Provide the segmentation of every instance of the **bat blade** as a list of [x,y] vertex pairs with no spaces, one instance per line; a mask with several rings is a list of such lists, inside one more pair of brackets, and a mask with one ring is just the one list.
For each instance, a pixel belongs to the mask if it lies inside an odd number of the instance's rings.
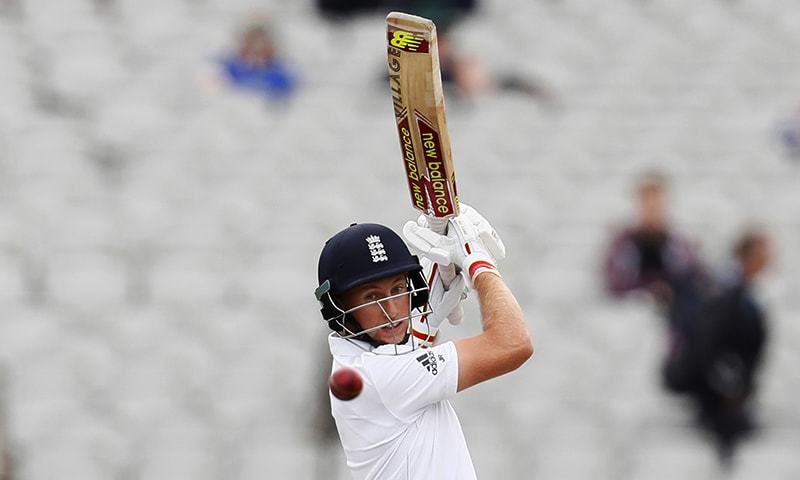
[[458,199],[449,133],[447,127],[444,98],[439,64],[436,28],[432,21],[424,18],[393,11],[387,17],[387,55],[394,112],[401,146],[412,205],[428,217],[433,228],[443,233],[446,228],[446,219],[459,213]]

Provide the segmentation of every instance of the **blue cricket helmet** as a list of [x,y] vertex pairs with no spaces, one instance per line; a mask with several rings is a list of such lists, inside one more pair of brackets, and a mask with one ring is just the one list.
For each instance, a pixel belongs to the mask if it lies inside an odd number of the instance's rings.
[[411,254],[401,237],[392,230],[382,225],[371,223],[351,225],[330,238],[325,244],[319,258],[318,269],[319,286],[315,291],[315,296],[320,303],[322,316],[328,323],[330,328],[338,332],[342,330],[344,319],[342,307],[336,305],[334,299],[350,289],[372,281],[406,272],[412,291],[412,308],[421,308],[426,305],[428,298],[428,291],[420,263],[417,257]]

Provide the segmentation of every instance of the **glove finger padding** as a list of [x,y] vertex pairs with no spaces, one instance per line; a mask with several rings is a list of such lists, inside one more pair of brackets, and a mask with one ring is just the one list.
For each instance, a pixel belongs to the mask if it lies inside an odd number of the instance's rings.
[[[486,219],[470,206],[462,203],[462,213],[448,220],[447,235],[441,235],[430,229],[424,216],[418,217],[417,221],[408,221],[403,228],[403,234],[411,250],[422,257],[444,266],[454,263],[457,271],[464,271],[469,287],[474,287],[473,281],[478,274],[489,269],[497,274],[496,260],[505,258],[505,246],[497,233]],[[457,319],[450,323],[458,323]]]
[[501,260],[505,258],[506,250],[501,238],[497,232],[485,218],[472,207],[462,202],[460,205],[461,211],[461,215],[467,217],[474,226],[477,232],[478,236],[494,259]]
[[437,270],[430,286],[429,303],[431,312],[426,316],[412,318],[412,333],[423,346],[431,346],[435,341],[440,325],[465,297],[466,285],[464,277],[460,275],[456,276],[449,288],[445,289],[437,268]]
[[462,271],[466,277],[470,288],[474,288],[474,280],[478,275],[484,271],[490,270],[499,274],[496,269],[496,260],[488,250],[481,239],[480,234],[474,224],[467,218],[460,216],[451,219],[448,229],[448,237],[459,243],[457,252],[451,252],[451,256],[457,261]]
[[460,303],[465,298],[466,286],[466,282],[463,276],[459,275],[454,278],[447,290],[445,290],[442,282],[437,274],[437,280],[432,292],[433,298],[430,302],[432,311],[429,321],[431,325],[438,328],[441,324]]
[[410,249],[421,256],[441,265],[449,265],[452,261],[451,253],[455,246],[454,241],[446,236],[437,234],[425,226],[422,226],[415,222],[409,221],[403,226],[403,235],[407,242]]

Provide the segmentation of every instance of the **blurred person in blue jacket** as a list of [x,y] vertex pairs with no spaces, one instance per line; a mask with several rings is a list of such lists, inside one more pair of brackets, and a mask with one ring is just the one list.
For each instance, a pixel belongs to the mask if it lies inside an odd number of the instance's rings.
[[796,159],[800,157],[800,108],[798,111],[781,122],[778,128],[778,133],[786,155],[787,155]]
[[721,459],[726,462],[730,461],[736,443],[754,429],[753,402],[757,388],[757,377],[768,335],[765,312],[753,291],[753,284],[771,262],[771,242],[766,232],[760,229],[750,228],[739,238],[734,249],[734,262],[722,274],[694,317],[683,325],[676,342],[672,343],[663,371],[665,387],[674,392],[687,394],[698,406],[698,424],[713,435],[717,442]]
[[231,85],[235,87],[262,93],[269,99],[285,99],[289,97],[296,87],[297,82],[295,77],[278,54],[277,47],[270,28],[264,22],[259,22],[248,25],[241,34],[238,47],[236,51],[222,58],[221,62],[228,80]]

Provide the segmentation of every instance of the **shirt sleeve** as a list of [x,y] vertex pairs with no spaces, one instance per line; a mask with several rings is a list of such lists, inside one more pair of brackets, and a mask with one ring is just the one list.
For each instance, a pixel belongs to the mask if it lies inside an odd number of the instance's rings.
[[400,355],[381,355],[379,350],[364,361],[364,367],[370,376],[381,399],[388,410],[402,421],[412,421],[428,405],[447,399],[456,393],[458,382],[458,362],[457,351],[453,342],[447,342],[430,348],[419,349]]

